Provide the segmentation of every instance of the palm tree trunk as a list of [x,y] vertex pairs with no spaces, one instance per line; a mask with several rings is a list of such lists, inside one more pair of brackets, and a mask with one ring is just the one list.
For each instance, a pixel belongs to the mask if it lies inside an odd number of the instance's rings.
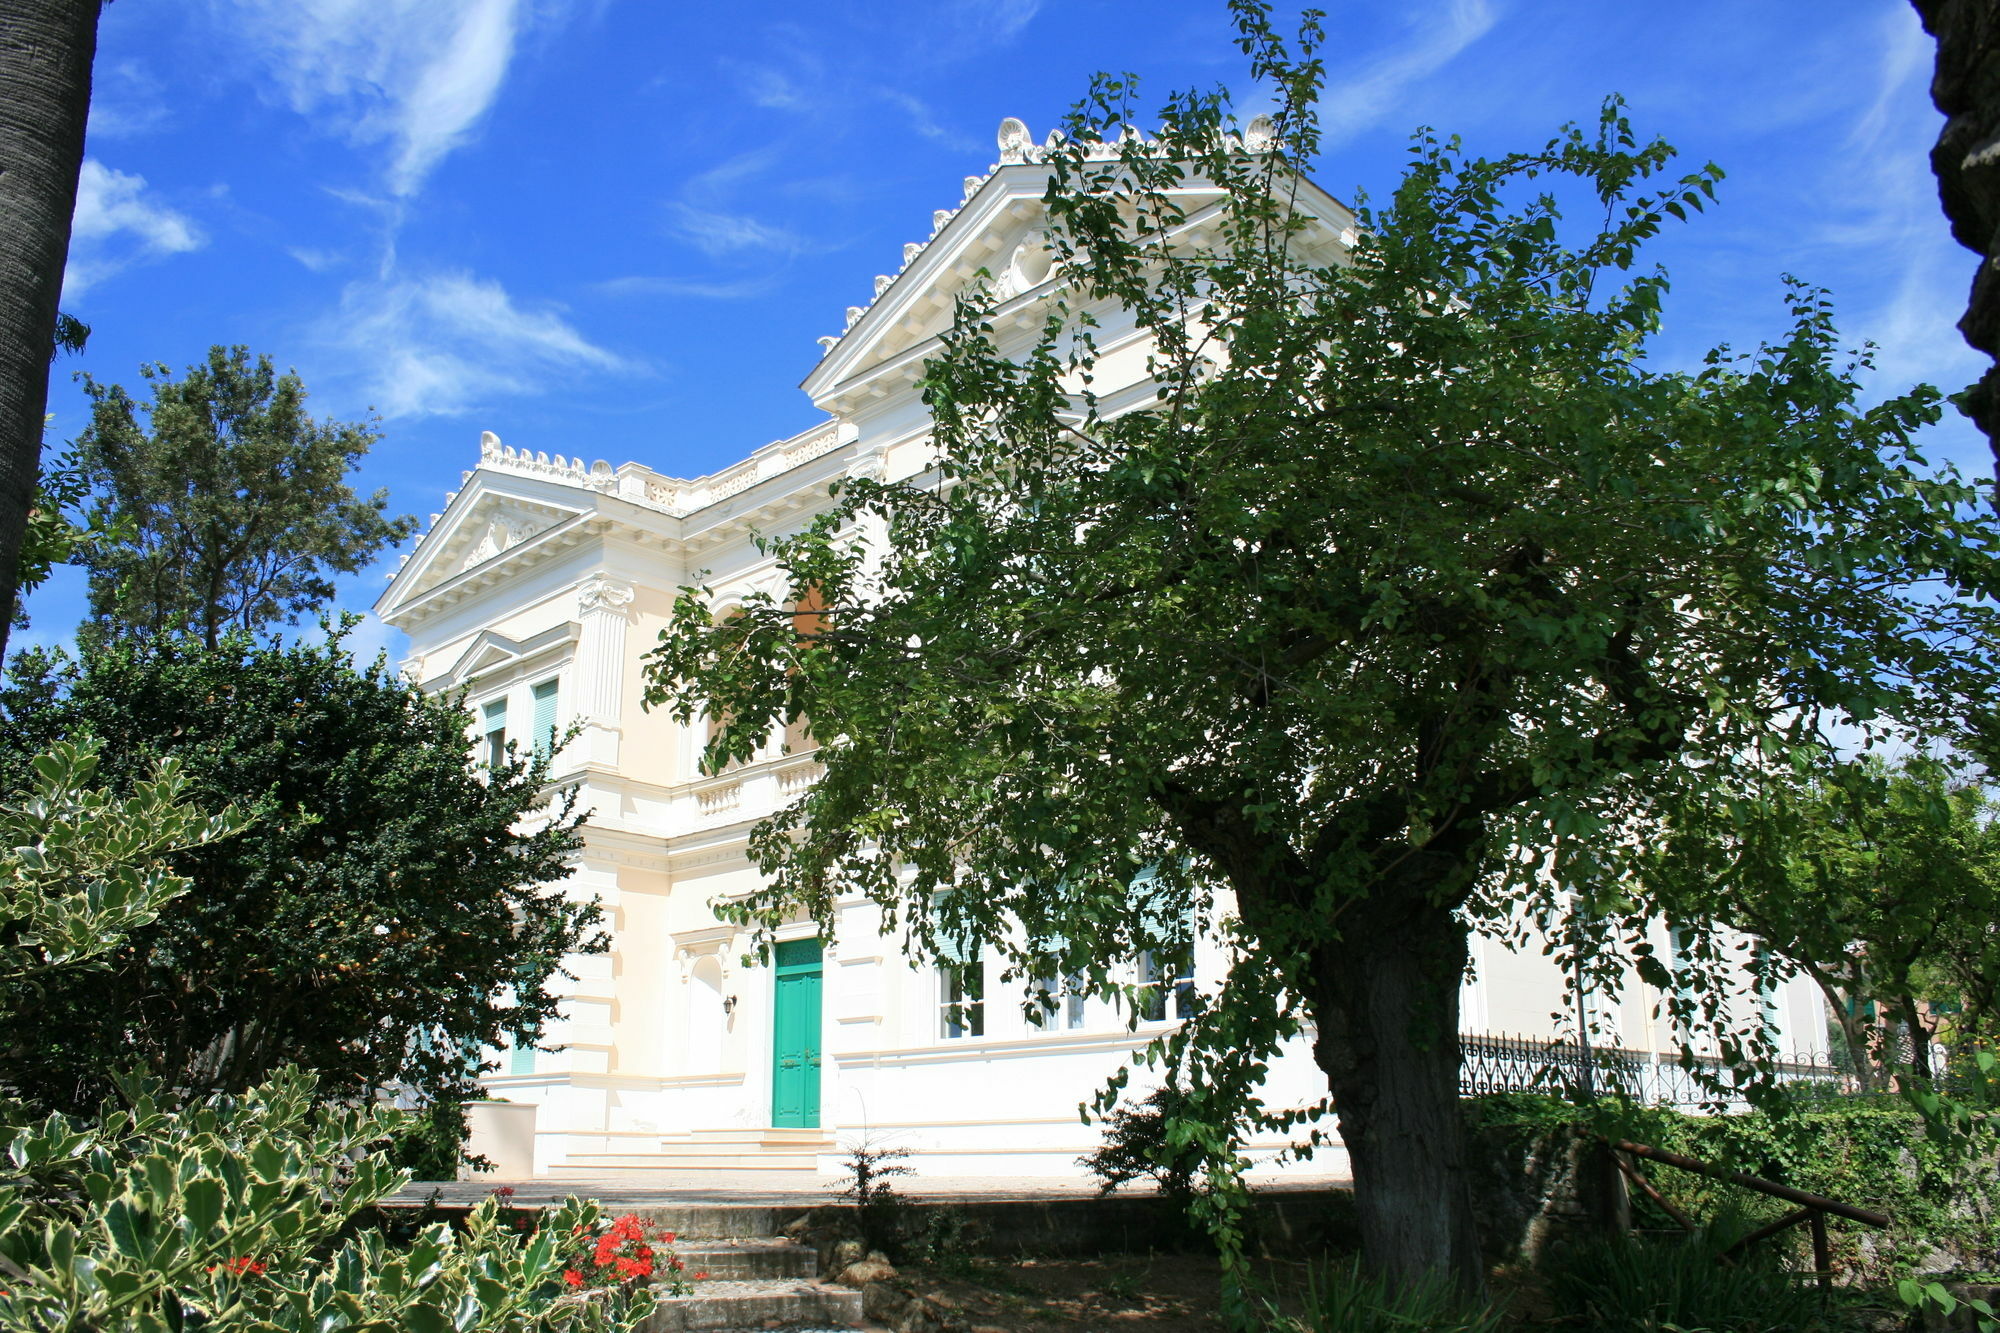
[[101,0],[10,0],[0,11],[0,657],[4,654],[15,602],[23,537],[36,490],[51,356],[82,157]]

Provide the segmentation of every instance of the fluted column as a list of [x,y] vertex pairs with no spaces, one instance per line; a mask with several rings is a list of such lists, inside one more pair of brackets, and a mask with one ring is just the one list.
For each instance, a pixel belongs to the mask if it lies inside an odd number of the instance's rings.
[[615,768],[619,761],[628,630],[635,593],[632,586],[601,573],[592,575],[578,591],[578,618],[582,629],[577,656],[575,717],[583,730],[576,743],[585,762]]

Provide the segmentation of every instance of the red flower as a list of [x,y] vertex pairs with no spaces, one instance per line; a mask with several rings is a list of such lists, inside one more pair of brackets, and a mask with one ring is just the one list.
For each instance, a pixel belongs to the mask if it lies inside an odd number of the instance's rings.
[[564,1273],[564,1280],[570,1287],[580,1287],[584,1285],[584,1278],[582,1273],[575,1269],[567,1269]]
[[691,1275],[692,1280],[705,1280],[708,1276],[706,1270],[698,1271]]
[[[239,1256],[228,1260],[221,1266],[234,1275],[242,1275],[246,1273],[255,1276],[264,1274],[268,1266],[263,1262],[247,1256]],[[218,1265],[209,1265],[207,1271],[211,1273],[216,1272]]]
[[516,1192],[514,1188],[510,1186],[500,1186],[491,1191],[492,1195],[503,1200],[512,1198]]

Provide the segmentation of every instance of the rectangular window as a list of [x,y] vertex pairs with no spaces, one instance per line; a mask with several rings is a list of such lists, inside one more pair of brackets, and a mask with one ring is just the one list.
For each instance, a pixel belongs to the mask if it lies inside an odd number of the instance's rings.
[[1168,978],[1166,970],[1162,967],[1159,952],[1145,949],[1138,957],[1136,971],[1138,990],[1135,1000],[1135,1010],[1140,1021],[1155,1022],[1165,1020],[1167,1004],[1165,991]]
[[[1765,1036],[1774,1042],[1782,1040],[1782,1025],[1778,984],[1775,977],[1758,976],[1755,985],[1759,1007],[1759,1020]],[[1772,963],[1771,950],[1760,944],[1755,949],[1755,962],[1758,969],[1769,968]]]
[[533,745],[536,756],[545,758],[554,751],[557,722],[558,682],[552,679],[533,686]]
[[1697,964],[1695,953],[1698,938],[1694,927],[1675,925],[1670,928],[1670,966],[1674,972],[1676,996],[1683,1001],[1691,1004],[1694,999],[1692,971]]
[[483,744],[484,760],[488,767],[497,769],[507,762],[506,735],[506,700],[500,699],[485,704],[483,710]]
[[1169,1018],[1184,1019],[1194,1014],[1193,972],[1192,959],[1197,934],[1195,906],[1192,901],[1175,902],[1159,878],[1158,867],[1149,865],[1136,873],[1128,885],[1137,900],[1145,937],[1160,946],[1140,951],[1136,959],[1135,980],[1139,990],[1135,998],[1135,1014],[1139,1022],[1161,1022]]
[[1169,955],[1157,950],[1146,950],[1139,953],[1135,971],[1138,990],[1135,1007],[1140,1022],[1159,1022],[1168,1020],[1171,996],[1172,1015],[1176,1020],[1191,1017],[1194,1012],[1194,993],[1191,969],[1174,961]]
[[1036,1027],[1046,1030],[1061,1027],[1077,1031],[1085,1026],[1086,1006],[1083,972],[1073,972],[1059,979],[1053,973],[1039,976],[1032,981],[1033,1002],[1028,1011],[1029,1022]]
[[534,1044],[516,1035],[512,1040],[508,1068],[508,1074],[517,1076],[534,1074],[537,1052]]
[[975,945],[961,960],[941,963],[938,968],[940,1001],[940,1035],[944,1040],[983,1036],[984,985],[983,964]]

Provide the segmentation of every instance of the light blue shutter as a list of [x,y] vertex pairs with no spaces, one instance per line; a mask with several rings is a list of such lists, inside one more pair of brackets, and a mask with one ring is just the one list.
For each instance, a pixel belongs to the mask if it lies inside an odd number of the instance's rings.
[[557,724],[558,682],[550,679],[533,687],[533,743],[537,755],[546,756],[553,751]]
[[517,1035],[512,1039],[513,1045],[510,1055],[508,1073],[515,1076],[532,1075],[535,1071],[536,1050],[532,1042]]
[[1156,865],[1149,865],[1142,868],[1128,883],[1139,907],[1141,930],[1157,949],[1170,956],[1191,950],[1197,929],[1194,903],[1190,901],[1176,908],[1165,888],[1157,886],[1158,872]]
[[483,710],[484,722],[482,736],[485,748],[484,758],[489,767],[497,768],[505,763],[506,700],[502,698],[485,704]]

